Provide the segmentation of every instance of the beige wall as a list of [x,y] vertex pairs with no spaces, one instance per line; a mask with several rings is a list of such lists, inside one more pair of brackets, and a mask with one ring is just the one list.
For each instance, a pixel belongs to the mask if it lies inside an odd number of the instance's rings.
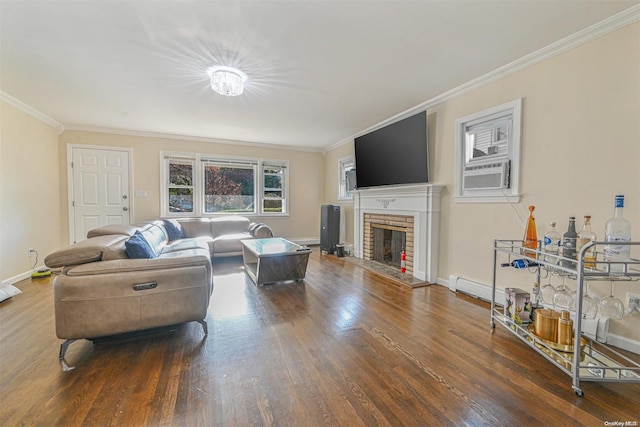
[[353,156],[353,144],[345,144],[326,153],[325,160],[325,183],[324,204],[340,205],[341,209],[341,226],[342,230],[340,238],[342,243],[353,243],[354,205],[353,201],[343,200],[339,200],[339,160],[348,156]]
[[38,266],[42,266],[44,256],[62,245],[59,177],[58,158],[58,133],[54,128],[4,102],[0,102],[0,189],[1,193],[0,218],[0,282],[32,270],[36,258],[28,258],[28,249],[33,248],[39,253]]
[[[64,205],[64,217],[67,218],[66,201],[68,197],[66,171],[67,148],[69,144],[132,148],[133,155],[133,191],[147,191],[147,198],[133,198],[134,222],[158,218],[160,214],[160,151],[175,151],[272,158],[289,160],[290,200],[289,205],[290,215],[286,217],[265,217],[251,216],[252,220],[268,223],[279,237],[319,239],[319,209],[324,193],[324,164],[323,155],[319,152],[314,152],[265,148],[237,144],[206,142],[80,131],[66,131],[59,137],[60,163],[61,171],[60,190]],[[68,237],[68,224],[62,224],[66,234]]]
[[[432,182],[446,186],[442,199],[439,259],[439,277],[445,284],[451,273],[490,285],[492,276],[492,243],[495,238],[520,239],[525,229],[512,205],[458,203],[452,199],[454,180],[454,132],[456,119],[518,98],[523,98],[521,185],[522,200],[514,208],[525,218],[528,205],[535,204],[538,233],[542,237],[552,219],[557,221],[562,234],[566,229],[569,216],[577,216],[580,228],[583,214],[591,214],[594,231],[603,239],[604,222],[613,214],[614,194],[626,194],[625,216],[633,223],[633,240],[640,239],[640,22],[627,27],[492,83],[442,103],[428,110],[430,169]],[[352,150],[352,144],[346,144],[327,154],[327,201],[331,195],[336,166],[333,158],[348,155]],[[639,317],[637,313],[623,322],[613,322],[612,332],[640,340]],[[530,289],[534,277],[526,272],[509,275],[509,283],[502,284]],[[639,292],[638,283],[616,285],[618,295],[622,297],[629,291]],[[593,292],[604,296],[608,290],[608,283],[593,283]]]
[[[625,216],[635,225],[632,238],[640,241],[640,169],[637,164],[640,159],[640,24],[635,24],[448,102],[434,109],[441,134],[437,142],[443,149],[436,162],[442,165],[452,165],[453,156],[454,122],[456,118],[520,97],[524,98],[521,179],[522,201],[516,208],[524,217],[528,204],[535,205],[539,233],[544,233],[550,221],[556,220],[563,233],[566,229],[569,216],[576,216],[581,225],[583,215],[590,214],[594,231],[603,239],[605,221],[612,216],[614,194],[626,194]],[[509,204],[489,205],[454,203],[448,190],[444,198],[440,266],[441,278],[455,273],[489,284],[491,279],[491,252],[487,250],[493,238],[519,238],[522,234],[523,227]],[[613,322],[612,332],[640,339],[637,316],[622,322]],[[443,166],[437,173],[438,181],[452,188],[453,175]],[[592,285],[592,291],[602,296],[606,295],[608,283],[599,282]],[[638,285],[621,284],[616,287],[620,298]],[[532,277],[526,277],[517,285],[526,289],[531,287]]]

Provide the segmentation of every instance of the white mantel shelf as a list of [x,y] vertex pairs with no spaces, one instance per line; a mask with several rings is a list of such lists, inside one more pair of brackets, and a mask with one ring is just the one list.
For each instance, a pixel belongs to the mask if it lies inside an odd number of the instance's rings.
[[445,186],[434,184],[419,184],[415,185],[375,187],[353,191],[354,197],[354,255],[359,258],[363,257],[364,213],[413,216],[414,220],[414,269],[413,274],[417,279],[433,283],[437,281],[440,210],[440,194]]

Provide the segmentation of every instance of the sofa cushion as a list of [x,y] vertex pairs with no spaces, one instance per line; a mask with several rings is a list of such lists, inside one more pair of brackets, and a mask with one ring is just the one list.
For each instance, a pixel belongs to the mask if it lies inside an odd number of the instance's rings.
[[168,235],[166,230],[162,221],[154,221],[143,226],[140,231],[153,250],[155,254],[160,254],[168,241]]
[[214,239],[220,236],[232,234],[244,233],[250,225],[250,222],[248,218],[240,216],[224,216],[211,219],[211,235]]
[[105,247],[103,251],[101,261],[107,261],[119,259],[128,259],[126,252],[126,242],[129,238],[123,237],[123,239],[119,241]]
[[108,235],[122,235],[131,236],[140,228],[134,225],[124,224],[112,224],[110,225],[102,226],[88,231],[87,238],[91,238],[99,236]]
[[167,232],[169,241],[174,241],[185,237],[181,224],[177,221],[173,219],[163,219],[164,225]]
[[242,247],[241,240],[246,239],[252,239],[253,237],[248,233],[238,233],[234,234],[229,234],[220,236],[213,239],[213,254],[232,253],[237,253],[242,251]]
[[163,249],[162,254],[190,249],[205,249],[210,252],[210,247],[209,243],[213,240],[211,237],[205,236],[201,237],[191,238],[185,238],[169,242]]
[[210,218],[186,218],[184,219],[179,219],[177,220],[180,224],[185,237],[192,237],[211,236]]
[[125,242],[125,249],[126,253],[129,258],[138,259],[146,259],[155,258],[157,255],[152,248],[145,238],[142,233],[137,232]]
[[126,240],[128,237],[121,235],[105,235],[83,240],[71,245],[56,251],[48,255],[44,261],[46,266],[50,268],[58,268],[68,266],[88,263],[101,260],[104,249],[108,246],[120,241]]

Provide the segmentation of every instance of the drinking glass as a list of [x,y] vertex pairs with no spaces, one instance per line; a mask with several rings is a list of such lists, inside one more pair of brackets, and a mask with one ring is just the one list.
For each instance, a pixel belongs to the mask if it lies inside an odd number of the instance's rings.
[[551,283],[551,278],[549,275],[549,283],[548,283],[541,288],[540,293],[540,297],[543,303],[550,304],[554,303],[553,302],[553,296],[556,290],[556,289]]
[[596,317],[598,309],[598,305],[594,299],[588,294],[589,281],[585,279],[585,292],[582,299],[582,314],[583,318],[588,319],[593,319]]
[[622,301],[613,295],[613,288],[614,284],[611,280],[610,295],[600,301],[600,311],[602,316],[612,318],[619,320],[623,319],[624,311],[624,305]]
[[565,281],[565,277],[563,276],[562,282],[561,286],[557,288],[553,295],[553,304],[554,308],[559,309],[563,309],[567,310],[572,308],[573,302],[573,298],[566,288]]

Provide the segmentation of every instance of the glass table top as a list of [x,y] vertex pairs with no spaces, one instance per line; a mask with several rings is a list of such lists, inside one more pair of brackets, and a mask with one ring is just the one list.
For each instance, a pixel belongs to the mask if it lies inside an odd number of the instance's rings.
[[257,255],[280,254],[285,253],[298,252],[298,250],[310,250],[299,245],[281,238],[268,238],[264,239],[256,239],[242,240],[242,244]]

